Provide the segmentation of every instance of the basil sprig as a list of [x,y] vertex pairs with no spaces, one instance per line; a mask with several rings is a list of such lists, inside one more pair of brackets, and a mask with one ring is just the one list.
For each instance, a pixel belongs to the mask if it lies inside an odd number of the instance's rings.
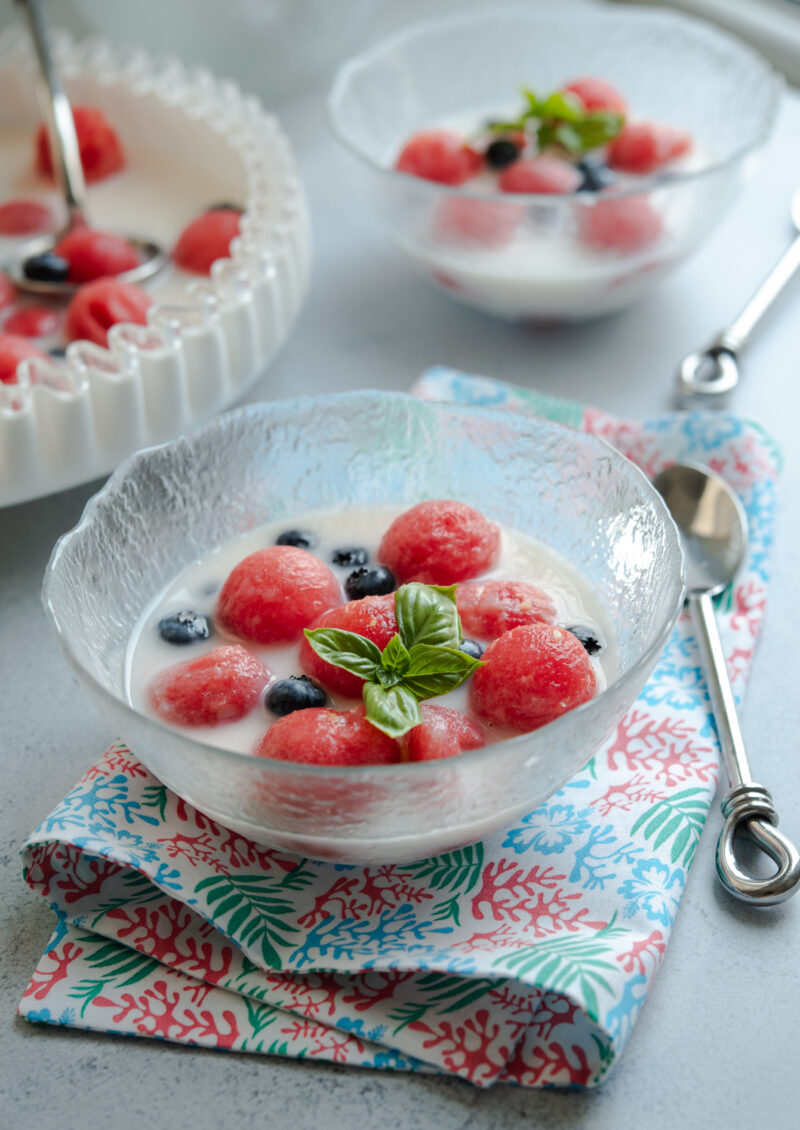
[[337,629],[305,629],[305,635],[314,651],[323,659],[364,679],[363,697],[368,721],[392,738],[398,738],[423,721],[418,702],[447,693],[457,687],[484,663],[459,650],[462,634],[456,603],[456,586],[433,586],[414,582],[402,586],[395,592],[395,608],[398,630],[381,652],[377,645],[359,634]]
[[501,132],[520,131],[535,135],[540,153],[556,143],[575,156],[608,143],[620,133],[625,123],[625,115],[611,110],[587,110],[579,98],[567,91],[557,91],[542,99],[527,88],[522,88],[522,94],[527,105],[518,119],[511,121],[494,121],[489,123],[489,130]]

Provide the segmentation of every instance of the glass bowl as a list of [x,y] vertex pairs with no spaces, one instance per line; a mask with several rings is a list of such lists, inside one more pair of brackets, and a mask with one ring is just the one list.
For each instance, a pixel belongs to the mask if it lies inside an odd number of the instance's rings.
[[[409,27],[348,62],[338,72],[328,104],[335,134],[362,163],[367,190],[388,231],[424,275],[464,304],[508,320],[577,320],[625,308],[647,295],[668,272],[703,241],[735,199],[748,157],[768,138],[779,101],[780,79],[756,53],[723,31],[682,14],[649,9],[620,11],[571,3],[554,10],[486,6],[479,10]],[[583,75],[605,78],[623,93],[635,117],[663,122],[690,131],[695,152],[675,170],[634,178],[635,184],[560,196],[482,192],[467,184],[454,188],[396,172],[392,166],[403,143],[418,130],[457,119],[478,126],[489,118],[519,113],[522,84],[543,95]]]
[[[223,415],[198,433],[133,455],[87,505],[80,523],[57,543],[46,572],[42,601],[67,657],[113,729],[153,773],[184,799],[226,826],[256,840],[320,859],[353,862],[400,862],[454,849],[505,826],[543,801],[581,768],[615,727],[644,684],[674,624],[683,600],[682,558],[678,535],[662,500],[637,468],[599,438],[538,419],[499,411],[427,403],[404,395],[364,392],[255,405]],[[411,504],[431,497],[468,501],[488,516],[545,541],[579,569],[602,599],[618,636],[619,676],[605,692],[539,730],[443,761],[337,769],[269,761],[208,746],[134,711],[125,698],[128,641],[145,605],[181,570],[225,541],[264,523],[320,507],[394,502]]]

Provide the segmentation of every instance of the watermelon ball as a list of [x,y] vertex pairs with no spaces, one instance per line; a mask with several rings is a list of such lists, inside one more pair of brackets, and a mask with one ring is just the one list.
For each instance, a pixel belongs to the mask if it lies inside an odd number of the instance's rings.
[[17,295],[17,291],[14,285],[5,273],[0,272],[0,311],[10,306],[16,301]]
[[408,732],[401,740],[405,761],[424,761],[437,760],[457,755],[465,751],[482,747],[486,744],[486,735],[480,725],[461,712],[451,708],[426,704],[421,704],[423,722]]
[[205,213],[189,223],[182,232],[173,251],[173,257],[176,265],[185,271],[201,275],[209,275],[213,264],[219,259],[229,257],[231,241],[239,234],[240,229],[241,213],[237,210],[226,208],[219,208]]
[[646,248],[658,239],[663,229],[661,218],[644,196],[625,196],[596,201],[592,206],[582,210],[578,220],[579,237],[584,244],[598,251],[631,254]]
[[17,366],[24,360],[31,358],[46,359],[48,355],[32,345],[27,338],[4,332],[0,334],[0,383],[17,384]]
[[[395,614],[394,594],[379,596],[369,596],[340,605],[325,612],[315,620],[311,627],[345,630],[361,635],[372,641],[382,651],[398,630]],[[307,639],[302,639],[299,658],[301,670],[333,692],[349,698],[360,698],[364,680],[354,674],[323,660],[313,649]]]
[[76,228],[60,239],[53,249],[56,255],[66,260],[69,265],[68,282],[80,284],[102,277],[119,275],[137,267],[140,262],[139,255],[128,241],[119,235],[85,228]]
[[626,126],[607,148],[607,159],[609,166],[620,171],[643,175],[648,174],[689,151],[692,144],[691,137],[687,132],[668,125],[651,122],[637,122]]
[[406,511],[394,520],[384,535],[378,551],[379,560],[387,565],[402,583],[416,581],[428,584],[447,585],[471,578],[487,570],[494,564],[500,550],[500,530],[477,511],[464,503],[448,500],[425,501]]
[[139,286],[112,278],[102,278],[93,281],[80,288],[71,300],[67,310],[65,332],[68,341],[87,340],[103,347],[107,345],[108,330],[114,325],[122,322],[143,325],[147,324],[147,311],[154,299]]
[[609,111],[620,114],[625,115],[628,108],[625,99],[613,86],[604,80],[590,77],[584,77],[572,81],[564,86],[563,90],[577,97],[587,111]]
[[483,654],[484,666],[475,671],[471,680],[469,699],[471,707],[478,717],[492,724],[520,731],[534,730],[593,697],[596,689],[596,680],[590,659],[580,641],[568,630],[543,624],[531,624],[513,629],[492,642]]
[[8,237],[14,237],[37,234],[52,231],[55,225],[55,221],[51,209],[37,200],[23,199],[14,199],[0,205],[0,235]]
[[572,164],[553,156],[538,156],[533,158],[517,161],[501,172],[498,181],[498,186],[501,191],[508,193],[547,194],[566,194],[576,192],[581,184],[582,176]]
[[440,240],[471,245],[487,249],[498,248],[510,242],[524,214],[524,210],[521,205],[467,197],[451,196],[442,200],[435,217],[435,234]]
[[219,596],[216,613],[222,627],[234,635],[263,644],[294,642],[321,613],[339,604],[341,599],[339,586],[329,567],[306,550],[291,546],[269,546],[251,554],[237,564],[226,579]]
[[489,580],[484,582],[469,582],[459,585],[457,592],[457,606],[463,630],[471,635],[491,640],[516,627],[539,622],[552,623],[556,614],[556,609],[549,597],[541,589],[524,581],[508,580]]
[[269,670],[255,657],[239,645],[223,645],[193,660],[172,666],[156,677],[149,689],[150,704],[159,717],[171,724],[189,726],[214,726],[238,721],[254,709],[270,677]]
[[29,338],[37,338],[49,336],[57,330],[60,322],[59,314],[53,308],[42,306],[27,306],[19,309],[11,314],[6,320],[3,327],[5,332]]
[[[99,181],[123,169],[126,164],[124,151],[115,130],[98,108],[91,106],[73,106],[72,110],[85,180],[91,183]],[[35,134],[36,167],[41,174],[53,178],[53,167],[48,135],[45,127],[42,123]]]
[[406,143],[396,161],[395,168],[399,171],[434,182],[453,186],[462,184],[478,173],[482,165],[481,155],[466,145],[458,135],[446,130],[430,130],[413,135]]
[[349,711],[341,712],[325,708],[313,708],[294,711],[277,720],[266,733],[255,749],[256,756],[304,764],[331,766],[359,766],[375,764],[392,764],[401,760],[399,744],[366,720],[364,707],[360,706]]

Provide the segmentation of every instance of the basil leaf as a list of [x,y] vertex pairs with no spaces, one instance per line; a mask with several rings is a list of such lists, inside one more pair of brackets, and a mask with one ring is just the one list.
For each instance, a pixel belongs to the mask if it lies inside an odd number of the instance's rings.
[[418,699],[426,699],[447,693],[460,685],[478,668],[485,663],[454,648],[432,646],[421,644],[410,648],[410,666],[403,678],[403,685],[412,691]]
[[585,148],[585,144],[579,128],[574,124],[560,123],[553,129],[553,139],[563,146],[568,152],[576,154],[581,153]]
[[381,653],[376,644],[362,636],[345,630],[320,628],[321,629],[305,629],[304,634],[314,651],[324,660],[342,668],[366,680],[374,679],[381,664]]
[[402,586],[395,592],[395,610],[400,636],[407,649],[419,644],[457,647],[461,640],[461,631],[455,598],[456,586],[432,586],[414,582]]
[[395,672],[399,675],[404,674],[410,664],[409,653],[398,634],[395,634],[384,648],[381,658],[382,667],[388,672]]
[[550,95],[540,106],[540,116],[554,118],[570,122],[580,122],[586,117],[587,111],[580,100],[568,92],[556,91]]
[[376,669],[375,676],[375,681],[383,687],[388,689],[403,682],[403,676],[395,671],[391,671],[381,666]]
[[404,686],[400,685],[388,689],[373,683],[365,683],[363,690],[363,699],[366,709],[366,719],[377,728],[392,738],[399,738],[423,721],[417,698]]

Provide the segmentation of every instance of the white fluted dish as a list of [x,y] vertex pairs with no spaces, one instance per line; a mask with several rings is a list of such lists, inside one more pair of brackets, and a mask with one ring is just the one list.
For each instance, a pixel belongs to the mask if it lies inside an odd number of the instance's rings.
[[[134,180],[132,187],[118,177],[88,188],[94,226],[149,234],[171,247],[188,219],[220,199],[244,206],[240,236],[232,242],[230,257],[216,261],[208,279],[184,275],[173,267],[151,287],[155,299],[146,326],[119,324],[110,329],[108,349],[85,342],[71,343],[63,359],[27,360],[18,367],[16,385],[0,385],[0,506],[7,506],[71,487],[108,473],[132,451],[181,435],[237,400],[265,370],[293,327],[307,287],[311,250],[307,208],[290,146],[275,117],[228,80],[219,80],[205,70],[94,39],[76,43],[62,33],[55,36],[54,51],[70,100],[104,107],[122,135]],[[42,180],[33,175],[33,133],[39,118],[34,92],[34,66],[27,41],[16,28],[0,37],[0,135],[8,145],[0,176],[0,198],[43,192]],[[185,168],[185,198],[169,197],[180,169]],[[125,186],[128,215],[120,216],[120,185]]]

